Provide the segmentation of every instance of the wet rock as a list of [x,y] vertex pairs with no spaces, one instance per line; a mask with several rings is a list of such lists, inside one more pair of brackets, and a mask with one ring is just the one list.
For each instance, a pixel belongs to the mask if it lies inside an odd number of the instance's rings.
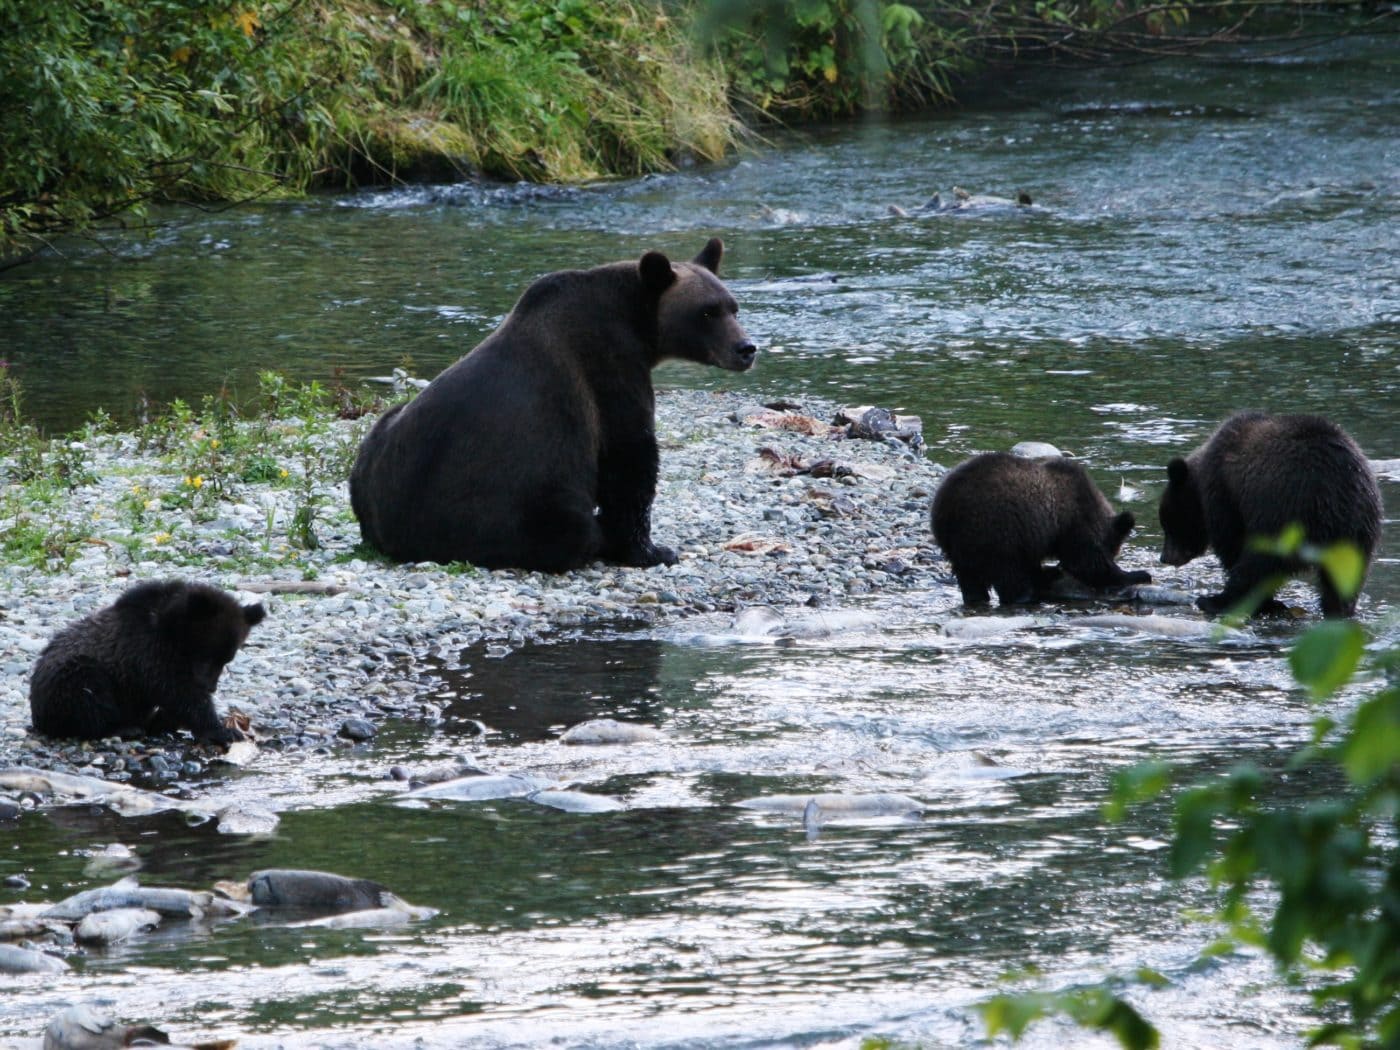
[[1039,441],[1022,441],[1013,446],[1010,450],[1011,454],[1023,458],[1058,458],[1067,455],[1052,444]]
[[245,802],[238,802],[225,807],[218,812],[216,830],[222,834],[260,836],[271,835],[279,825],[281,819],[275,812],[253,803]]
[[14,821],[18,819],[22,811],[20,804],[14,800],[6,798],[0,798],[0,822]]
[[352,718],[344,721],[341,725],[339,731],[341,737],[354,741],[364,741],[373,738],[376,733],[375,727],[366,720],[358,718]]
[[29,888],[31,884],[28,878],[22,874],[12,874],[5,877],[2,883],[5,888],[11,889],[24,890]]

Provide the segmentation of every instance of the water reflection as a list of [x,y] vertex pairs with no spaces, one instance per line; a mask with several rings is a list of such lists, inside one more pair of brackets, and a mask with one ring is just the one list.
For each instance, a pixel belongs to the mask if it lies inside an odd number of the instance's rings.
[[503,655],[493,655],[485,644],[463,652],[458,667],[439,669],[443,696],[451,699],[443,711],[450,732],[455,728],[475,735],[478,721],[510,742],[551,739],[562,729],[590,719],[607,717],[644,723],[654,722],[662,710],[657,696],[662,660],[662,643],[648,638],[566,647],[546,643],[530,644]]

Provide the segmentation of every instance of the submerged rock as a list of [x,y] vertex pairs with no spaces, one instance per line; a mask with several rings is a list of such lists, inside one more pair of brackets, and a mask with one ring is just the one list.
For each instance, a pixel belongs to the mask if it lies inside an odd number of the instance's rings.
[[654,727],[617,721],[605,718],[586,721],[573,726],[561,735],[559,742],[570,745],[617,745],[656,741],[662,738],[662,733]]

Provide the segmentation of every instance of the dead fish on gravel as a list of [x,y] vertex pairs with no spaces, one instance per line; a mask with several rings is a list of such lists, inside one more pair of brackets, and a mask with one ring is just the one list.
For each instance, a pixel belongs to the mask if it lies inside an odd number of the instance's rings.
[[617,799],[607,796],[572,790],[543,790],[525,796],[528,801],[570,813],[596,813],[620,811],[626,808],[625,804]]
[[109,944],[122,941],[138,930],[159,925],[161,918],[160,914],[152,910],[143,908],[118,908],[109,910],[89,913],[79,922],[74,934],[80,943],[100,943]]
[[41,914],[42,918],[71,922],[78,922],[91,913],[124,908],[146,908],[167,916],[185,918],[198,918],[204,916],[214,904],[214,895],[206,891],[192,891],[169,887],[141,887],[133,877],[127,877],[109,886],[82,891],[48,908]]
[[0,944],[0,973],[17,975],[24,974],[51,974],[65,972],[70,969],[68,963],[61,958],[42,952],[7,944]]
[[238,1041],[229,1039],[173,1044],[166,1033],[150,1025],[130,1026],[116,1021],[108,1015],[86,1005],[67,1008],[52,1019],[45,1031],[41,1050],[118,1050],[125,1047],[158,1046],[173,1050],[231,1050]]
[[207,803],[196,803],[92,777],[16,766],[0,769],[0,788],[33,792],[37,794],[68,797],[105,804],[122,815],[127,816],[174,810],[212,816],[215,810]]
[[[924,806],[909,796],[893,793],[853,794],[826,793],[822,794],[797,794],[764,796],[747,799],[734,803],[737,807],[759,812],[806,818],[808,814],[820,814],[821,823],[828,823],[834,820],[862,820],[884,818],[918,819],[922,817]],[[809,809],[814,803],[817,809]]]
[[481,801],[519,797],[558,787],[557,782],[547,778],[522,774],[487,775],[471,776],[429,785],[405,793],[404,798],[430,798],[460,801]]
[[647,742],[661,739],[662,735],[655,727],[621,722],[612,719],[604,718],[586,721],[573,726],[561,735],[560,742],[571,745],[609,745]]

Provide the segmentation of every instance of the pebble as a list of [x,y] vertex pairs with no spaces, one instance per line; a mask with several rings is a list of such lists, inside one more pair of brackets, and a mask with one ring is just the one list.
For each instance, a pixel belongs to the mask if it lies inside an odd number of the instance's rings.
[[[701,391],[663,391],[658,395],[656,428],[662,451],[652,538],[681,554],[678,566],[641,569],[596,565],[563,575],[485,570],[451,574],[438,565],[390,565],[353,556],[360,537],[353,524],[331,524],[349,500],[345,482],[325,486],[318,551],[286,547],[282,565],[268,560],[265,505],[280,523],[292,521],[297,492],[268,485],[242,483],[205,523],[180,515],[158,561],[115,540],[131,527],[116,510],[132,484],[163,492],[179,481],[155,458],[121,435],[96,438],[85,453],[97,481],[74,492],[70,514],[97,543],[66,570],[47,575],[17,566],[0,566],[0,746],[4,763],[91,774],[157,789],[203,776],[219,751],[182,736],[83,745],[30,735],[27,682],[32,660],[61,626],[113,601],[133,579],[178,575],[234,589],[244,582],[287,583],[312,579],[341,593],[258,593],[270,613],[224,673],[214,702],[222,715],[234,707],[248,716],[262,748],[307,751],[331,744],[326,728],[336,726],[341,739],[369,740],[385,715],[440,718],[418,695],[423,676],[464,650],[484,644],[487,657],[503,656],[560,628],[626,620],[654,624],[761,602],[782,608],[895,589],[926,591],[950,587],[928,529],[927,504],[942,468],[907,447],[735,425],[730,420],[748,401],[736,395]],[[828,460],[853,472],[839,477],[775,479],[744,470],[765,446],[804,462]],[[804,410],[823,422],[834,418],[837,405],[804,398]],[[335,425],[335,439],[350,448],[360,430],[349,420]],[[757,552],[725,548],[739,537],[753,537]],[[223,566],[207,555],[215,544],[229,553]],[[0,821],[13,811],[17,802],[0,799]]]

